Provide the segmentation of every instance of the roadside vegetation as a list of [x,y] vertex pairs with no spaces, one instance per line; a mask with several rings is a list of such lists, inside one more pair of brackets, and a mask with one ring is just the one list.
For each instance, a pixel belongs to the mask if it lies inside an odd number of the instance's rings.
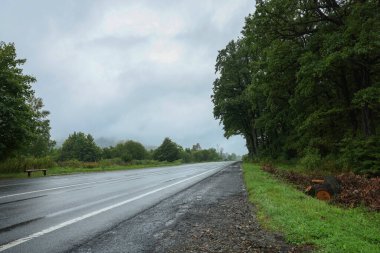
[[317,252],[379,252],[380,246],[380,213],[376,212],[370,212],[364,208],[341,208],[313,198],[305,194],[294,187],[275,178],[270,174],[261,170],[259,165],[255,165],[250,163],[243,164],[245,182],[249,196],[250,201],[255,204],[258,210],[258,218],[265,227],[271,230],[279,231],[284,234],[287,241],[294,244],[310,244],[314,245]]
[[[68,137],[60,148],[52,148],[50,152],[44,156],[37,156],[21,154],[14,155],[0,162],[0,178],[26,177],[25,170],[29,170],[48,169],[48,175],[57,175],[77,173],[108,171],[134,169],[151,167],[172,166],[188,163],[217,161],[228,160],[235,160],[237,155],[230,155],[219,152],[212,148],[208,149],[202,149],[199,143],[195,144],[192,148],[186,148],[184,149],[169,138],[165,138],[162,144],[155,149],[147,150],[141,143],[131,140],[118,143],[117,145],[104,148],[98,147],[91,135],[80,132],[75,132]],[[42,172],[33,174],[33,176],[42,176]]]

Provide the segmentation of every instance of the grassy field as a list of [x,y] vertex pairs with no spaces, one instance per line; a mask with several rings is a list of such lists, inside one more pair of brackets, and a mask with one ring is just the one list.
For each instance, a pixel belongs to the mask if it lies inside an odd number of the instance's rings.
[[[125,170],[145,168],[161,167],[168,166],[174,166],[182,164],[179,160],[174,162],[159,162],[144,164],[122,165],[115,165],[99,167],[91,168],[86,168],[60,167],[58,166],[48,169],[47,174],[49,176],[64,175],[69,174],[82,173],[101,172],[114,171]],[[19,178],[26,178],[28,173],[22,172],[17,173],[0,173],[0,179]],[[42,177],[44,173],[40,172],[34,172],[31,177]]]
[[271,175],[261,170],[258,165],[243,163],[244,174],[244,178],[250,201],[255,204],[258,209],[258,217],[263,226],[269,229],[282,232],[288,242],[296,244],[314,244],[317,252],[351,252],[376,253],[380,252],[380,213],[366,211],[364,208],[347,209],[343,209],[315,199],[306,195],[287,184],[274,179]]

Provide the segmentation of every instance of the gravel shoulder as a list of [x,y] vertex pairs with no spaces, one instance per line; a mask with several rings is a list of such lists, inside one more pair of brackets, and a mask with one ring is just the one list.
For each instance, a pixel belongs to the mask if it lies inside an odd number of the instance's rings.
[[165,200],[145,211],[107,231],[87,241],[73,247],[69,252],[177,252],[310,252],[310,247],[295,247],[286,243],[280,234],[269,232],[261,228],[256,219],[254,207],[248,202],[242,179],[242,173],[239,163],[226,168],[222,171]]

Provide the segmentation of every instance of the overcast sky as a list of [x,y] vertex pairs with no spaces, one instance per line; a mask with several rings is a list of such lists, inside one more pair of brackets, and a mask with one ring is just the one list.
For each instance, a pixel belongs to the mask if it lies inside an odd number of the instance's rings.
[[226,140],[223,136],[222,126],[213,117],[210,96],[212,92],[212,84],[215,78],[214,67],[217,54],[229,41],[238,37],[244,24],[244,18],[254,10],[254,0],[149,0],[144,1],[110,0],[44,0],[0,0],[0,41],[15,43],[19,58],[26,58],[27,62],[24,66],[25,72],[36,77],[38,82],[33,85],[36,94],[45,102],[45,108],[51,112],[52,139],[62,140],[75,131],[90,133],[96,138],[107,138],[113,140],[133,139],[148,145],[158,146],[167,135],[185,148],[199,142],[203,148],[213,147],[223,147],[225,151],[246,154],[245,143],[241,137],[236,137]]

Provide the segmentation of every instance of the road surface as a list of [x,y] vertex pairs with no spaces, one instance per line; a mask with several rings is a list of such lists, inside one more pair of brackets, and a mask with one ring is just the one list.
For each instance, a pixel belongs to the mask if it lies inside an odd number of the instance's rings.
[[[157,168],[101,173],[82,174],[42,178],[14,180],[0,180],[0,252],[69,252],[86,242],[101,235],[127,220],[137,216],[145,210],[208,177],[223,170],[231,164],[231,162],[217,162]],[[124,252],[131,252],[126,248]]]

